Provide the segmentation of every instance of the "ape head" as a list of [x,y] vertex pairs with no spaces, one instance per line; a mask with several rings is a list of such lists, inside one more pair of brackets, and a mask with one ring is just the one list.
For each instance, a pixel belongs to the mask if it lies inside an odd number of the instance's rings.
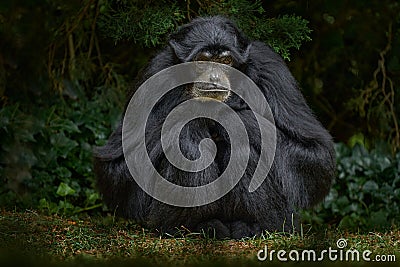
[[[179,63],[195,61],[212,62],[220,63],[232,67],[239,69],[243,66],[247,59],[250,42],[241,33],[230,20],[220,17],[215,17],[212,19],[197,19],[191,24],[183,26],[175,33],[171,35],[169,43]],[[211,69],[206,67],[199,79],[209,82],[207,83],[196,83],[188,87],[188,93],[193,97],[199,97],[210,98],[225,102],[231,94],[230,87],[230,83],[225,71],[217,67]],[[202,68],[199,62],[199,69]]]
[[170,36],[169,44],[173,49],[176,56],[181,63],[196,60],[208,60],[217,59],[218,62],[238,67],[246,62],[250,42],[248,40],[236,27],[231,21],[222,17],[213,17],[211,18],[198,18],[191,23],[183,26],[175,33]]
[[[144,192],[134,180],[128,168],[122,146],[122,132],[123,120],[110,137],[106,145],[95,150],[95,172],[97,176],[99,189],[109,207],[124,217],[132,219],[148,227],[172,234],[182,227],[197,232],[210,230],[218,237],[238,238],[257,235],[265,231],[294,231],[298,225],[298,209],[310,207],[322,200],[329,191],[335,172],[335,159],[332,138],[315,117],[303,98],[295,80],[281,57],[268,46],[261,42],[248,40],[229,19],[218,17],[198,18],[180,28],[170,38],[169,44],[152,59],[142,77],[142,81],[163,70],[177,64],[194,61],[200,64],[209,61],[222,63],[219,68],[207,68],[200,74],[205,82],[196,82],[165,94],[162,100],[154,107],[146,127],[146,146],[148,154],[155,168],[166,180],[185,186],[197,186],[209,183],[218,178],[225,169],[230,159],[231,147],[230,139],[222,127],[209,119],[199,118],[189,122],[179,135],[180,150],[188,159],[195,160],[199,155],[199,144],[203,139],[208,138],[214,141],[218,150],[213,162],[204,170],[197,172],[182,171],[169,162],[164,153],[160,138],[163,123],[169,112],[179,104],[191,98],[211,99],[223,102],[234,110],[245,126],[249,141],[250,156],[244,173],[240,180],[231,191],[216,201],[203,206],[193,207],[179,207],[160,202]],[[258,87],[271,109],[276,129],[276,150],[271,170],[267,173],[261,185],[253,193],[248,190],[254,172],[259,163],[261,147],[260,136],[260,127],[253,113],[246,104],[230,90],[231,77],[227,76],[223,70],[224,65],[236,68],[249,77]],[[133,155],[137,156],[136,151],[130,151]]]

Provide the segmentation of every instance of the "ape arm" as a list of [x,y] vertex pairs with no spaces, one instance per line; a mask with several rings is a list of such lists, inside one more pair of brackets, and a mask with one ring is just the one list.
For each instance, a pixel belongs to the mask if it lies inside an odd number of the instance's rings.
[[304,99],[294,78],[280,56],[273,52],[271,48],[260,42],[252,42],[245,72],[259,87],[263,92],[273,113],[277,132],[277,147],[274,161],[276,176],[281,182],[287,196],[292,197],[291,201],[300,207],[308,207],[320,201],[329,191],[335,171],[335,158],[333,143],[329,134],[316,119]]

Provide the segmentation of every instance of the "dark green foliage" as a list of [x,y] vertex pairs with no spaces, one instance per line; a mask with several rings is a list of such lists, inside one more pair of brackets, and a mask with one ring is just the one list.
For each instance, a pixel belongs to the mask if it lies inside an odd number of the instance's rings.
[[311,30],[307,27],[308,21],[298,16],[290,16],[286,15],[276,18],[270,18],[266,17],[261,1],[232,0],[220,1],[206,1],[192,3],[188,0],[185,5],[179,5],[184,2],[174,1],[162,1],[156,2],[150,5],[128,2],[118,5],[113,0],[109,0],[104,3],[102,7],[98,25],[103,34],[117,41],[126,40],[132,40],[137,43],[147,46],[156,46],[164,43],[168,34],[175,30],[176,26],[189,21],[189,18],[200,16],[222,15],[233,19],[244,33],[253,39],[263,41],[269,44],[280,54],[287,60],[290,56],[290,49],[293,48],[299,49],[303,42],[311,40],[310,36]]
[[102,205],[94,185],[94,179],[92,171],[92,153],[93,145],[103,145],[111,130],[112,125],[116,123],[120,115],[121,106],[115,104],[122,103],[122,95],[109,88],[103,87],[96,90],[92,99],[85,98],[77,100],[65,99],[59,99],[57,103],[46,109],[32,109],[25,112],[19,105],[11,105],[3,108],[0,112],[0,134],[2,138],[0,144],[1,171],[0,175],[1,179],[0,206],[38,207],[47,210],[52,213],[59,212],[66,214],[92,209]]
[[307,19],[312,30],[312,42],[308,42],[299,52],[293,51],[292,60],[290,66],[315,112],[337,140],[345,142],[356,134],[362,133],[372,146],[377,141],[383,140],[391,145],[393,152],[399,151],[400,147],[399,113],[400,73],[399,59],[400,55],[400,2],[396,0],[368,1],[361,0],[347,1],[290,1],[278,0],[267,5],[278,14],[294,12]]
[[200,8],[199,13],[201,15],[224,15],[233,19],[244,33],[252,39],[263,41],[268,44],[284,58],[288,60],[290,59],[290,49],[293,48],[299,49],[301,44],[312,39],[310,37],[311,31],[308,27],[308,21],[298,16],[292,16],[286,15],[276,18],[269,18],[265,16],[265,11],[262,5],[262,1],[230,0],[225,1],[214,1]]
[[362,145],[356,144],[352,149],[342,144],[337,144],[336,148],[337,156],[337,179],[330,193],[324,202],[317,207],[314,211],[308,211],[304,213],[304,218],[315,223],[334,223],[343,228],[348,229],[360,229],[367,230],[387,228],[400,222],[400,153],[393,157],[390,152],[390,149],[375,149],[369,152]]
[[130,40],[148,46],[156,46],[164,42],[166,34],[170,33],[175,29],[177,25],[181,23],[184,17],[181,10],[173,4],[170,6],[161,2],[148,8],[144,8],[137,5],[137,3],[130,3],[125,5],[117,10],[112,9],[112,0],[101,8],[101,15],[98,23],[99,27],[103,34],[117,41],[126,40]]
[[[289,52],[291,48],[299,49],[302,43],[311,40],[310,36],[311,30],[307,27],[308,21],[301,18],[301,17],[285,15],[277,19],[266,19],[256,20],[253,27],[250,23],[247,27],[251,28],[248,31],[253,39],[262,40],[267,43],[285,59],[289,60],[291,56]],[[245,25],[244,29],[246,29]]]

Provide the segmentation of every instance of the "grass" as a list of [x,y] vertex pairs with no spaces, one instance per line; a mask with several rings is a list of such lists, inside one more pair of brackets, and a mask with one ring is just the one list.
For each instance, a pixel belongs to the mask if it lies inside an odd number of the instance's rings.
[[[300,251],[310,249],[318,251],[331,247],[336,250],[336,241],[340,238],[344,238],[348,241],[346,249],[355,249],[359,251],[369,250],[373,252],[371,258],[378,254],[383,255],[395,255],[398,263],[400,259],[400,229],[396,228],[383,232],[357,233],[328,228],[316,230],[311,229],[302,234],[287,235],[278,233],[267,233],[261,237],[238,240],[218,240],[198,234],[183,232],[181,236],[165,238],[147,230],[132,222],[109,216],[105,217],[84,215],[79,218],[65,218],[58,216],[47,216],[33,211],[15,212],[1,210],[0,215],[0,266],[10,263],[18,262],[19,267],[28,262],[31,267],[35,263],[42,267],[44,263],[52,265],[82,265],[86,266],[121,265],[133,266],[138,264],[143,265],[162,266],[217,265],[255,266],[269,264],[269,260],[261,262],[256,259],[257,252],[267,246],[269,251],[273,249],[289,251],[295,249]],[[299,266],[298,262],[292,265]]]

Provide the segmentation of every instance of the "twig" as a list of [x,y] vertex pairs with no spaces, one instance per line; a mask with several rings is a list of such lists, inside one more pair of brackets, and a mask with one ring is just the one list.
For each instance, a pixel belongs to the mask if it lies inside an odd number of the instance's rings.
[[87,57],[89,60],[92,52],[92,51],[95,39],[95,36],[96,24],[99,13],[99,1],[96,1],[95,6],[96,10],[91,27],[91,36],[88,50]]
[[[400,132],[397,118],[394,106],[395,100],[395,92],[393,82],[389,76],[387,75],[385,63],[385,56],[390,50],[392,46],[392,23],[390,23],[388,29],[388,39],[386,47],[379,53],[380,58],[378,61],[378,66],[373,73],[373,80],[369,83],[369,87],[368,87],[363,91],[361,96],[363,100],[363,105],[370,103],[370,106],[377,99],[380,94],[383,96],[383,100],[379,102],[379,106],[388,105],[390,115],[394,128],[390,133],[390,135],[394,134],[393,147],[393,152],[400,148]],[[382,80],[380,86],[378,80],[378,76],[380,73],[382,76]],[[368,112],[368,117],[369,119],[370,112]],[[389,87],[389,92],[387,91],[387,87]]]

